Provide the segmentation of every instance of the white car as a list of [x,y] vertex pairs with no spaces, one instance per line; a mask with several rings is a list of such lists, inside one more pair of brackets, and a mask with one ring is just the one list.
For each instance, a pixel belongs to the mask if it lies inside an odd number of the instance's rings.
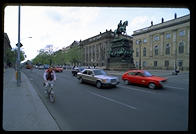
[[81,72],[79,72],[77,73],[77,77],[80,81],[80,83],[83,83],[84,82],[96,85],[97,88],[101,88],[103,86],[114,86],[114,87],[119,84],[119,80],[118,77],[112,76],[108,76],[104,70],[100,69],[85,69]]

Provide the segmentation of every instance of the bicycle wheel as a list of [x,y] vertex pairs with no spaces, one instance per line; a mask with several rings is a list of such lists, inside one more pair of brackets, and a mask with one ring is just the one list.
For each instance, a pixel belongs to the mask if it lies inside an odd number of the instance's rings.
[[49,97],[50,102],[53,103],[55,102],[55,95],[53,91],[51,91]]

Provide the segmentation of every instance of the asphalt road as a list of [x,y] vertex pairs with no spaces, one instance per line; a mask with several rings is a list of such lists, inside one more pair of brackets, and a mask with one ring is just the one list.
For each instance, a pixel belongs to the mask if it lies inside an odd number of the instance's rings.
[[44,70],[38,70],[36,69],[32,70],[23,69],[23,71],[31,81],[33,86],[36,90],[45,105],[59,126],[61,130],[88,131],[94,130],[103,131],[166,131],[186,131],[188,128],[188,110],[189,88],[189,78],[188,74],[173,76],[168,76],[168,81],[164,89],[153,90],[145,87],[134,85],[124,85],[121,80],[120,83],[116,88],[109,88],[97,89],[94,85],[84,84],[80,84],[77,78],[72,76],[71,71],[65,71],[61,73],[56,73],[57,77],[54,90],[55,90],[56,100],[54,104],[50,103],[48,99],[44,97],[43,80],[43,74]]

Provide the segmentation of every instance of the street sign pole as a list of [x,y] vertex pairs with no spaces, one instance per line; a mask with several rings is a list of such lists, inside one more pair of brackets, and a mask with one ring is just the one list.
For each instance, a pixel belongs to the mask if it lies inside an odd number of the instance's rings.
[[21,82],[21,78],[20,65],[20,6],[19,4],[18,11],[18,49],[17,53],[18,51],[17,64],[17,86],[20,86]]

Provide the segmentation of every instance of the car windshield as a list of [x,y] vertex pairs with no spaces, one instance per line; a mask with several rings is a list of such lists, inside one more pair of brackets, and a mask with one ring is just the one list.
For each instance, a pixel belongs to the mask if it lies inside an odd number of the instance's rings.
[[149,77],[151,77],[153,75],[147,71],[144,71],[144,76]]
[[105,74],[107,73],[102,70],[94,70],[94,74],[97,75],[107,75]]

